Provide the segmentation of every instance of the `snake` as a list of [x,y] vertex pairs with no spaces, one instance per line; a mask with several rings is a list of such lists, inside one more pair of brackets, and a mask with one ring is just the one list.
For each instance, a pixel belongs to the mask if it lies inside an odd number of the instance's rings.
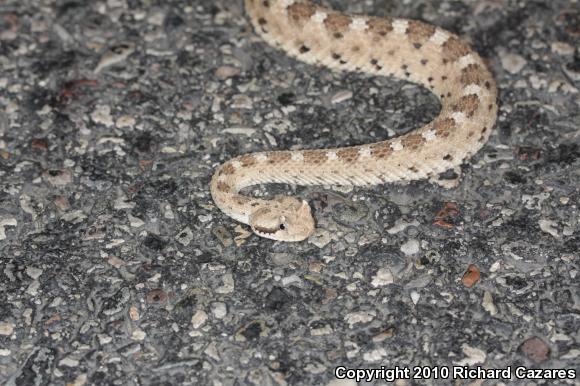
[[[292,196],[278,196],[271,199],[253,197],[239,193],[246,187],[263,184],[280,183],[295,185],[368,186],[426,179],[446,188],[456,186],[461,175],[460,166],[474,155],[487,141],[495,123],[498,109],[496,83],[485,62],[465,41],[443,28],[417,20],[343,13],[306,0],[245,0],[245,11],[255,31],[265,42],[297,60],[338,71],[349,71],[396,78],[420,85],[435,94],[441,105],[440,113],[430,122],[405,134],[374,143],[335,148],[265,151],[240,155],[227,161],[216,168],[210,183],[211,196],[219,209],[235,220],[248,225],[256,235],[269,239],[288,242],[302,241],[312,235],[317,227],[308,201]],[[443,178],[450,171],[456,171],[456,179]]]

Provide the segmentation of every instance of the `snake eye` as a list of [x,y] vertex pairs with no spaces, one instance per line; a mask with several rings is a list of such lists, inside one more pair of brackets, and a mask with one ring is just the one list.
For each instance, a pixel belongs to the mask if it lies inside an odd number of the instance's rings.
[[285,224],[281,223],[279,226],[280,231],[281,230],[285,230],[286,228]]

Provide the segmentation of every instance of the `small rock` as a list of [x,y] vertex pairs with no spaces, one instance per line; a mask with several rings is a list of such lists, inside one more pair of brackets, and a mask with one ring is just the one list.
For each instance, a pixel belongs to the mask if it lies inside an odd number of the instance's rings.
[[99,73],[103,69],[110,66],[120,63],[126,60],[135,50],[135,45],[127,42],[113,46],[109,50],[104,53],[99,62],[94,70],[95,73]]
[[27,287],[26,292],[28,294],[32,296],[36,296],[40,287],[40,285],[39,281],[35,280]]
[[217,319],[223,319],[227,314],[227,308],[225,303],[221,302],[216,302],[212,304],[212,308],[211,311],[213,316]]
[[222,80],[236,76],[240,74],[240,69],[234,67],[228,66],[220,66],[215,72],[215,74],[217,78]]
[[7,226],[17,226],[17,221],[15,218],[11,217],[9,218],[0,218],[0,240],[2,240],[6,239],[5,228]]
[[484,293],[482,305],[485,310],[491,314],[492,316],[497,314],[497,308],[493,302],[493,299],[491,294],[489,291],[485,291]]
[[231,273],[227,273],[223,275],[222,280],[223,285],[215,290],[216,293],[223,294],[228,294],[233,292],[235,287],[235,284],[233,276]]
[[294,275],[287,276],[283,278],[282,278],[281,282],[283,286],[288,286],[292,284],[296,284],[300,285],[302,283],[302,279],[297,275],[294,274]]
[[504,53],[500,55],[500,60],[503,68],[507,71],[512,74],[516,74],[520,72],[528,62],[521,56],[517,54]]
[[304,368],[305,371],[312,374],[321,374],[326,372],[327,371],[327,367],[319,363],[308,363]]
[[122,194],[117,197],[113,203],[113,208],[117,210],[131,209],[135,207],[136,204],[134,202],[130,202],[127,197],[123,194]]
[[291,264],[295,261],[295,256],[289,253],[273,253],[270,255],[271,261],[271,263],[276,266],[285,267],[289,266]]
[[104,345],[111,343],[113,339],[112,338],[111,336],[104,334],[97,334],[97,337],[99,341],[99,344]]
[[420,244],[418,240],[414,239],[410,239],[402,245],[401,245],[400,249],[406,256],[410,256],[415,254],[419,252],[420,250]]
[[538,221],[539,226],[542,231],[549,234],[555,238],[559,238],[559,233],[557,227],[557,223],[551,220],[542,219]]
[[128,216],[129,222],[131,227],[136,228],[142,227],[145,223],[144,221],[139,218],[135,217],[130,214],[128,214]]
[[232,97],[232,99],[231,108],[238,109],[252,109],[253,107],[253,103],[251,98],[246,95],[240,94],[242,95],[236,95]]
[[61,360],[60,359],[59,365],[61,366],[72,367],[76,367],[79,365],[79,361],[76,359],[70,357],[66,357]]
[[393,275],[389,269],[387,268],[382,268],[378,270],[376,274],[373,278],[371,284],[375,287],[381,287],[394,283],[394,280]]
[[164,11],[160,10],[153,10],[148,14],[147,18],[147,22],[152,25],[159,27],[163,26],[166,20],[167,16],[167,15]]
[[411,221],[413,222],[408,222],[401,218],[400,218],[396,220],[394,225],[389,229],[386,231],[390,234],[396,234],[401,232],[405,230],[407,227],[412,226],[418,226],[421,224],[416,220]]
[[486,354],[483,350],[464,344],[462,345],[462,351],[467,356],[463,359],[457,362],[457,365],[464,366],[472,366],[479,363],[484,363],[486,359]]
[[234,236],[234,240],[235,242],[238,247],[246,242],[246,239],[250,237],[252,233],[242,226],[238,224],[235,229],[235,230],[237,234],[235,238]]
[[70,209],[70,204],[67,198],[59,195],[54,197],[53,202],[58,209],[62,211],[65,211]]
[[414,291],[412,291],[410,295],[412,301],[415,306],[418,302],[420,298],[420,294],[418,292]]
[[107,298],[103,298],[103,304],[102,313],[108,316],[113,315],[122,311],[125,309],[125,305],[129,300],[131,295],[128,288],[122,287],[121,289]]
[[308,242],[316,246],[321,249],[327,245],[328,244],[329,244],[332,239],[330,232],[324,229],[318,228],[316,228],[313,234],[308,238]]
[[237,135],[244,135],[249,137],[253,136],[256,132],[256,129],[247,127],[229,127],[222,130],[222,133]]
[[220,358],[218,349],[215,343],[213,342],[211,342],[206,348],[203,352],[215,361],[221,361],[221,358]]
[[368,215],[369,209],[367,205],[363,202],[345,202],[337,204],[334,208],[332,215],[335,221],[342,225],[350,227],[358,223],[362,220]]
[[344,320],[348,323],[350,328],[352,328],[355,324],[362,323],[367,323],[371,321],[375,318],[376,314],[374,311],[359,311],[357,312],[353,312],[346,315],[345,314]]
[[343,90],[334,94],[332,98],[331,99],[331,103],[334,104],[338,104],[351,99],[353,96],[353,92],[348,90]]
[[355,380],[349,379],[335,379],[326,384],[326,386],[357,386],[357,382]]
[[126,357],[130,357],[141,351],[141,344],[136,342],[137,343],[130,344],[121,348],[117,351],[123,356]]
[[54,186],[65,186],[73,182],[73,175],[71,171],[67,169],[62,169],[60,170],[56,169],[52,169],[46,171],[42,173],[43,178],[49,183]]
[[418,277],[410,281],[405,284],[405,287],[409,289],[418,288],[423,288],[430,284],[432,280],[432,279],[431,275],[426,274]]
[[576,349],[572,349],[560,357],[560,359],[564,360],[573,359],[580,357],[580,350]]
[[110,265],[117,269],[125,265],[125,262],[121,259],[115,256],[110,256],[107,261]]
[[543,340],[538,337],[532,337],[523,342],[519,349],[524,355],[534,362],[538,364],[544,362],[549,359],[551,351],[549,347]]
[[366,362],[378,362],[382,360],[383,358],[387,356],[387,354],[386,350],[382,347],[375,349],[363,354],[363,360]]
[[548,84],[547,80],[537,75],[532,75],[529,77],[529,81],[531,85],[534,89],[538,90],[546,88]]
[[67,383],[67,386],[82,386],[86,384],[88,379],[87,374],[79,374],[73,381],[72,383]]
[[578,65],[578,58],[574,61],[562,66],[562,68],[565,74],[573,81],[580,81],[580,68]]
[[26,270],[26,274],[31,278],[35,280],[39,278],[42,275],[43,271],[43,270],[38,268],[32,267],[27,267]]
[[467,269],[462,278],[462,281],[464,285],[468,288],[470,288],[474,286],[480,279],[480,271],[478,267],[474,264],[470,264]]
[[194,314],[191,319],[191,321],[193,329],[198,329],[204,325],[208,319],[208,314],[204,311],[200,309],[194,313]]
[[329,335],[333,333],[334,331],[330,325],[326,324],[320,327],[310,329],[310,335],[313,336],[318,336]]
[[315,273],[319,273],[323,270],[325,266],[322,262],[318,261],[313,261],[309,263],[309,271]]
[[490,266],[489,271],[490,273],[494,273],[498,271],[501,267],[502,266],[502,262],[499,260],[497,261],[496,261]]
[[115,123],[117,128],[121,128],[134,127],[136,123],[136,119],[132,117],[127,115],[122,115],[117,119]]
[[556,41],[557,42],[552,42],[551,46],[551,50],[555,53],[561,55],[573,55],[575,50],[573,46],[569,44],[564,42]]
[[115,124],[111,115],[111,110],[110,106],[106,105],[97,105],[94,111],[90,115],[93,122],[97,124],[101,124],[107,127],[111,127]]
[[188,246],[190,244],[194,237],[192,230],[188,227],[186,227],[176,236],[176,240],[181,244],[184,246]]
[[213,235],[218,238],[224,247],[228,247],[232,245],[233,243],[232,235],[223,225],[219,225],[212,229],[212,231]]
[[87,215],[81,210],[75,210],[73,211],[67,212],[63,214],[62,213],[61,220],[67,222],[74,224],[78,224],[82,222],[87,219]]
[[46,151],[48,148],[48,143],[46,139],[42,138],[33,138],[31,141],[31,147],[36,150],[42,151]]
[[9,336],[13,334],[14,330],[14,325],[10,323],[4,322],[0,322],[0,335],[7,336]]
[[392,327],[372,337],[372,341],[376,343],[379,343],[383,341],[392,337],[393,337],[395,329]]
[[563,79],[558,79],[551,82],[548,87],[548,92],[552,93],[563,94],[576,94],[579,92],[577,88],[571,85],[570,83]]
[[322,300],[322,304],[328,304],[338,297],[338,292],[336,289],[332,288],[325,288],[324,293],[324,297]]
[[143,341],[145,338],[146,337],[146,333],[142,330],[141,329],[137,329],[133,331],[131,337],[134,340],[139,341]]
[[140,318],[140,314],[137,307],[135,306],[131,306],[129,309],[129,315],[132,321],[138,321]]

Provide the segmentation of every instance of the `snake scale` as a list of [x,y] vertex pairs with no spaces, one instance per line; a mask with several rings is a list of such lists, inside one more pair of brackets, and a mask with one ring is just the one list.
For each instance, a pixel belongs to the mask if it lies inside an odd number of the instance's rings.
[[394,182],[429,179],[449,188],[449,183],[437,177],[449,169],[455,170],[485,144],[495,123],[497,112],[497,89],[492,75],[479,55],[454,34],[435,26],[414,20],[353,15],[338,12],[307,1],[289,0],[245,0],[246,11],[256,32],[269,44],[302,61],[336,70],[354,71],[398,78],[422,85],[433,92],[440,99],[441,111],[433,121],[404,135],[380,142],[342,148],[288,151],[271,151],[241,155],[220,165],[211,180],[211,194],[218,208],[233,219],[249,225],[258,236],[284,241],[300,241],[309,237],[316,227],[308,202],[292,197],[278,197],[268,201],[239,194],[244,187],[267,183],[283,183],[303,185],[342,185],[365,186]]

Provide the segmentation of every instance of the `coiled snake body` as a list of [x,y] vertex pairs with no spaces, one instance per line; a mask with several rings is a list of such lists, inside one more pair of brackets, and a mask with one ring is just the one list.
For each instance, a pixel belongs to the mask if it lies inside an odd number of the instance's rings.
[[423,85],[438,96],[442,106],[440,114],[432,122],[407,134],[388,140],[364,145],[331,149],[262,152],[243,155],[228,161],[218,168],[211,181],[211,194],[216,204],[222,211],[236,220],[249,225],[258,236],[285,241],[300,241],[310,236],[315,227],[309,204],[292,196],[266,200],[240,195],[238,191],[247,186],[266,183],[284,183],[304,185],[371,185],[428,178],[444,186],[446,181],[438,179],[438,174],[454,169],[480,149],[487,140],[496,120],[497,110],[495,81],[480,56],[455,35],[437,27],[414,20],[347,15],[305,1],[287,0],[245,0],[246,11],[256,31],[268,43],[305,62],[340,70],[356,71],[399,78]]

